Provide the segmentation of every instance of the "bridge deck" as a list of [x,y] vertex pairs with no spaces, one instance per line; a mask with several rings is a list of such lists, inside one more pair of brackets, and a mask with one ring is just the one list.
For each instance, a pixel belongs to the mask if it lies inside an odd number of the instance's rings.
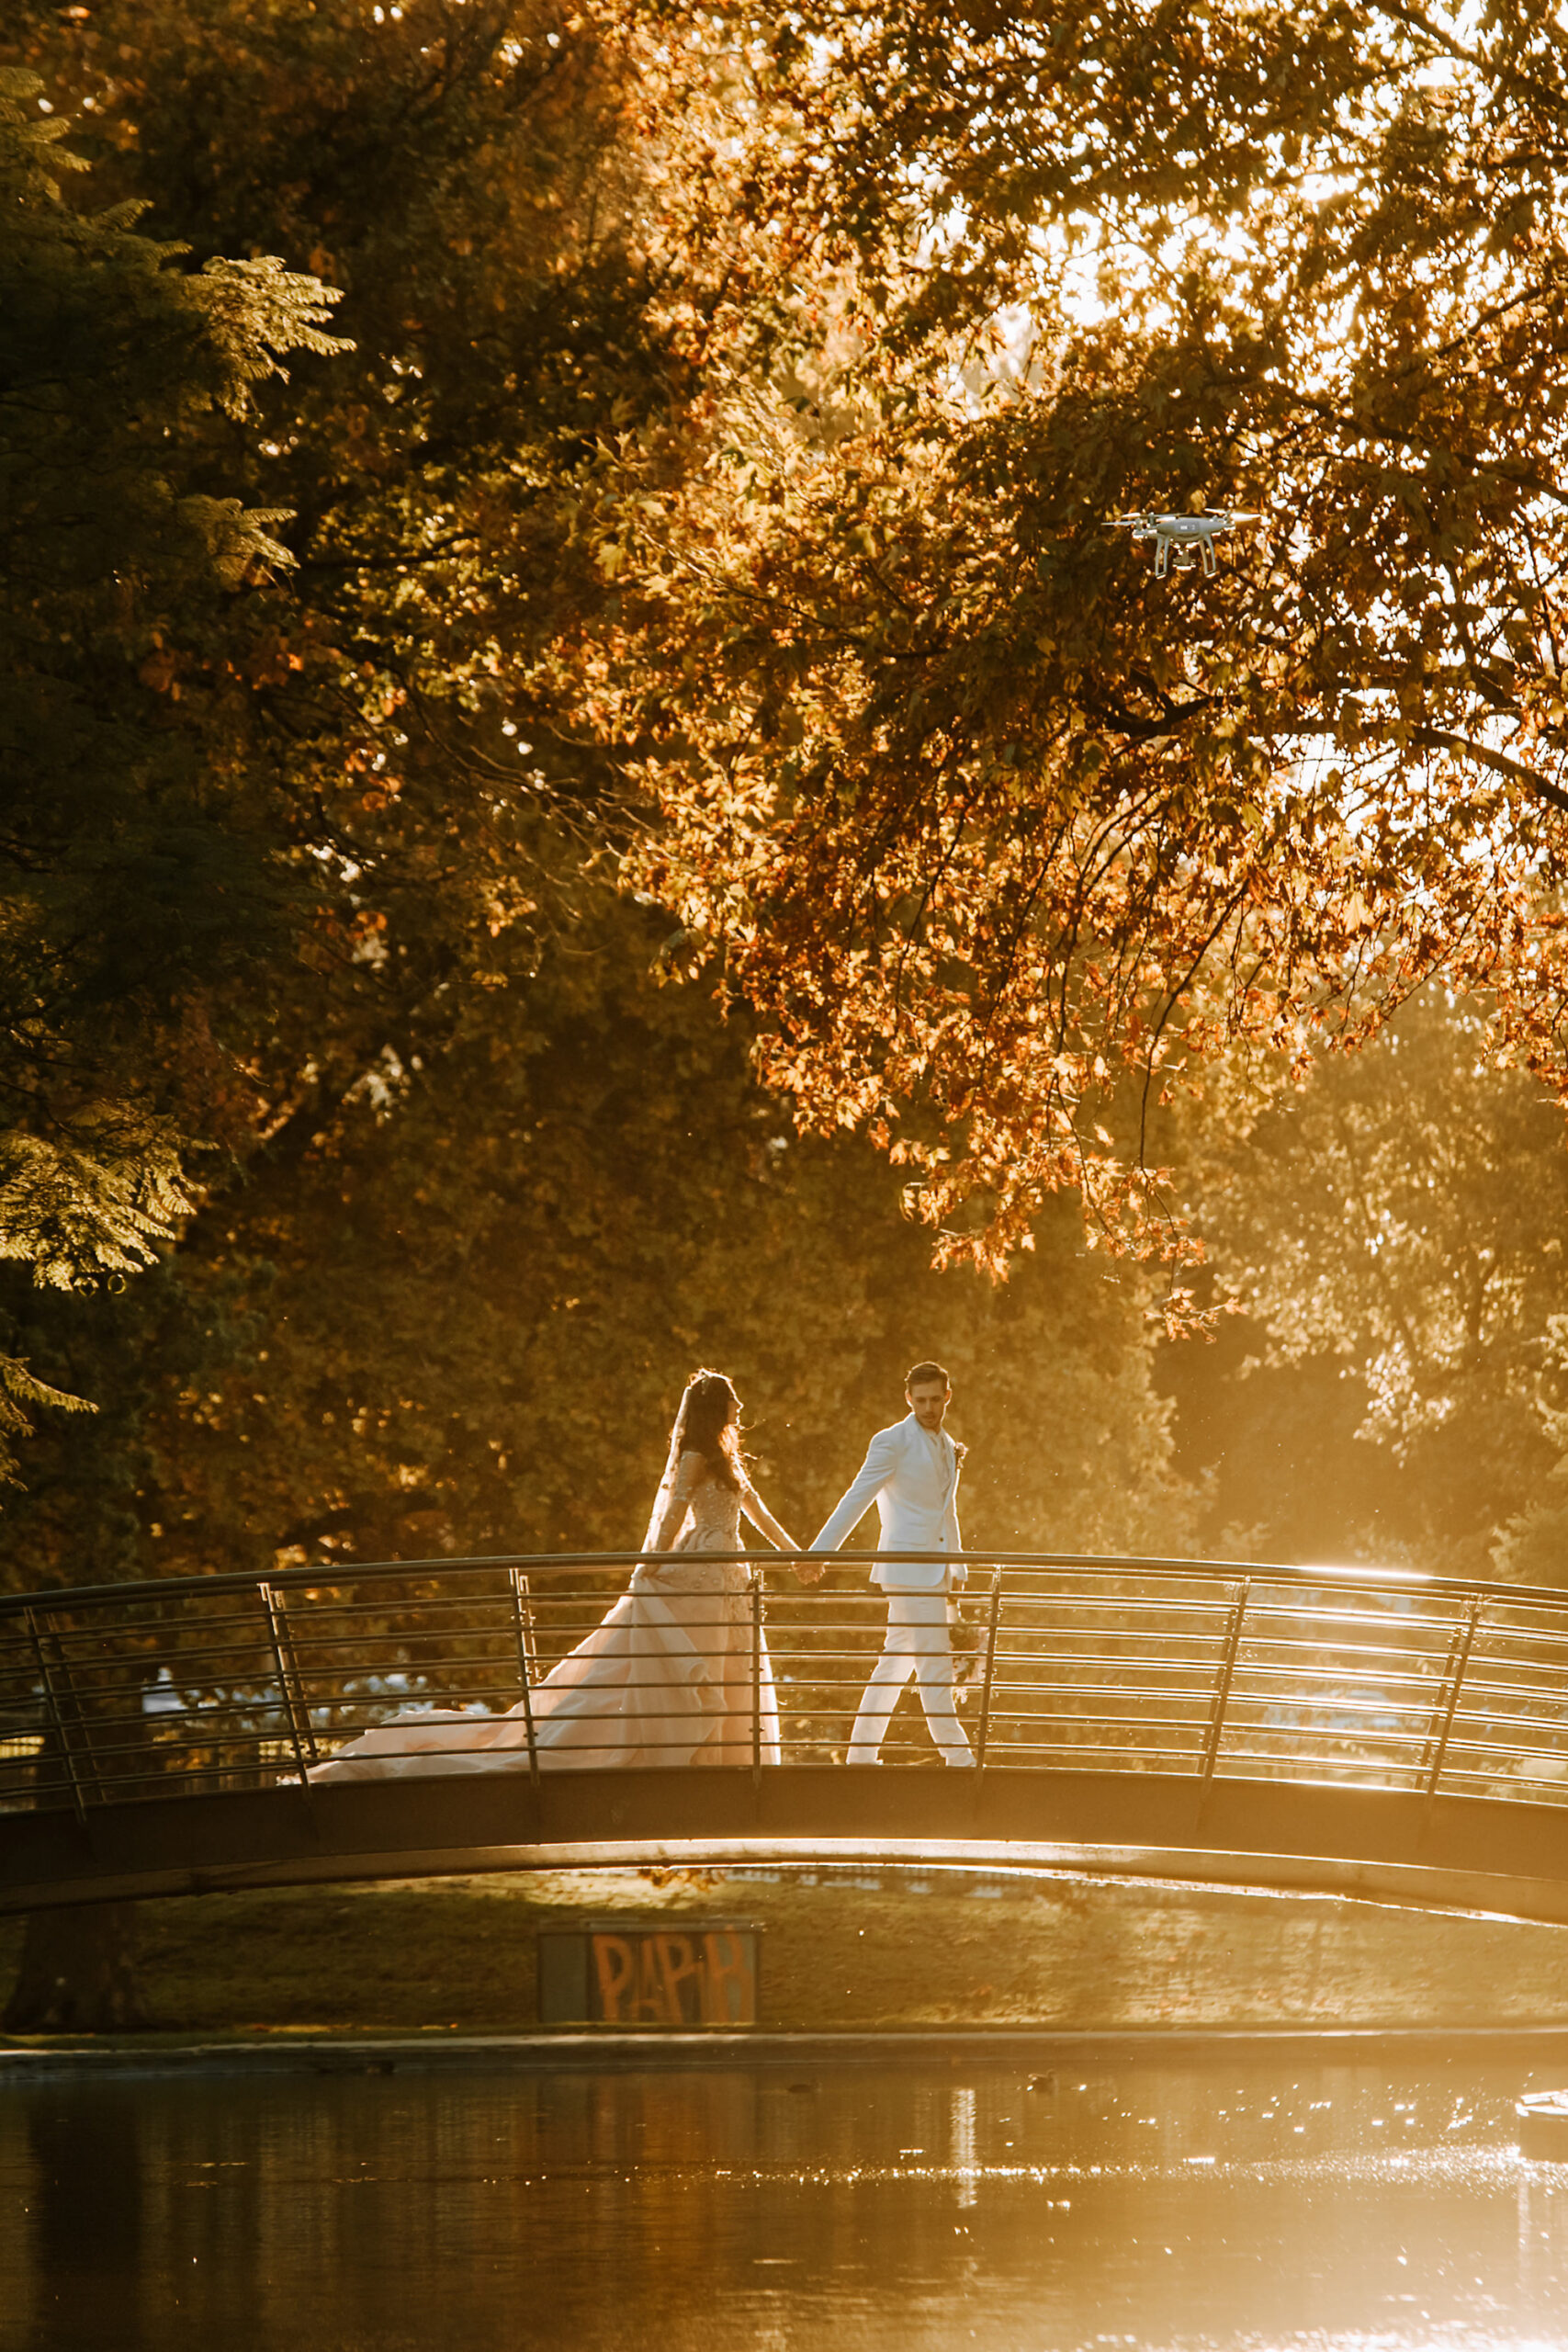
[[973,1775],[785,1766],[755,1781],[748,1770],[558,1774],[533,1787],[525,1777],[430,1777],[321,1789],[309,1799],[294,1787],[134,1801],[78,1816],[68,1808],[0,1815],[0,1912],[102,1900],[360,1879],[617,1865],[921,1861],[1060,1868],[1219,1885],[1326,1892],[1568,1924],[1568,1808],[1341,1788],[1224,1781],[1200,1793],[1189,1777],[1021,1770]]

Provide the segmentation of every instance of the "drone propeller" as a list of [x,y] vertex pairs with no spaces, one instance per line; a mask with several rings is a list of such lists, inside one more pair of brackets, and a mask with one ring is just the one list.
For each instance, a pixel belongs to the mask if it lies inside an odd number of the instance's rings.
[[1120,516],[1106,518],[1104,527],[1134,527],[1168,522],[1172,524],[1222,521],[1230,524],[1263,519],[1260,511],[1209,508],[1200,515],[1173,511],[1168,515],[1156,510],[1147,510]]

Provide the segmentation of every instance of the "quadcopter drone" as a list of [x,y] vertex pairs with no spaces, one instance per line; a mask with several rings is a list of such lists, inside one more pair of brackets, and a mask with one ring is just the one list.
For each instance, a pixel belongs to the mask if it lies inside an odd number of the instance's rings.
[[1108,527],[1128,527],[1135,543],[1153,539],[1156,544],[1155,576],[1166,578],[1173,554],[1177,571],[1190,571],[1201,560],[1204,576],[1213,576],[1217,571],[1214,537],[1241,523],[1261,518],[1258,514],[1224,509],[1196,514],[1145,511],[1112,519]]

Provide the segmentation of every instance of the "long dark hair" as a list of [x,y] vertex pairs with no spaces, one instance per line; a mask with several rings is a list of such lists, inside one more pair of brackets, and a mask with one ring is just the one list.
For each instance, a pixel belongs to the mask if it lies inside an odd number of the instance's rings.
[[697,1451],[704,1458],[714,1479],[734,1491],[739,1491],[744,1473],[739,1440],[739,1401],[729,1379],[722,1374],[705,1368],[694,1374],[688,1384],[676,1419],[673,1449],[676,1458],[686,1450]]

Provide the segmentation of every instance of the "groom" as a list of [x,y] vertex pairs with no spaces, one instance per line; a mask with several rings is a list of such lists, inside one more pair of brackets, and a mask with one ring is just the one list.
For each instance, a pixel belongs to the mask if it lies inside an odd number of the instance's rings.
[[953,1705],[952,1654],[948,1631],[949,1594],[967,1579],[964,1564],[944,1559],[924,1561],[896,1556],[897,1546],[951,1555],[960,1547],[955,1490],[964,1451],[942,1429],[952,1395],[948,1374],[940,1364],[924,1361],[911,1368],[905,1385],[909,1415],[872,1438],[863,1467],[811,1544],[813,1552],[838,1550],[874,1498],[881,1521],[879,1557],[871,1576],[888,1598],[888,1621],[884,1648],[863,1693],[846,1761],[874,1765],[900,1690],[913,1674],[931,1732],[947,1764],[972,1767],[974,1760]]

